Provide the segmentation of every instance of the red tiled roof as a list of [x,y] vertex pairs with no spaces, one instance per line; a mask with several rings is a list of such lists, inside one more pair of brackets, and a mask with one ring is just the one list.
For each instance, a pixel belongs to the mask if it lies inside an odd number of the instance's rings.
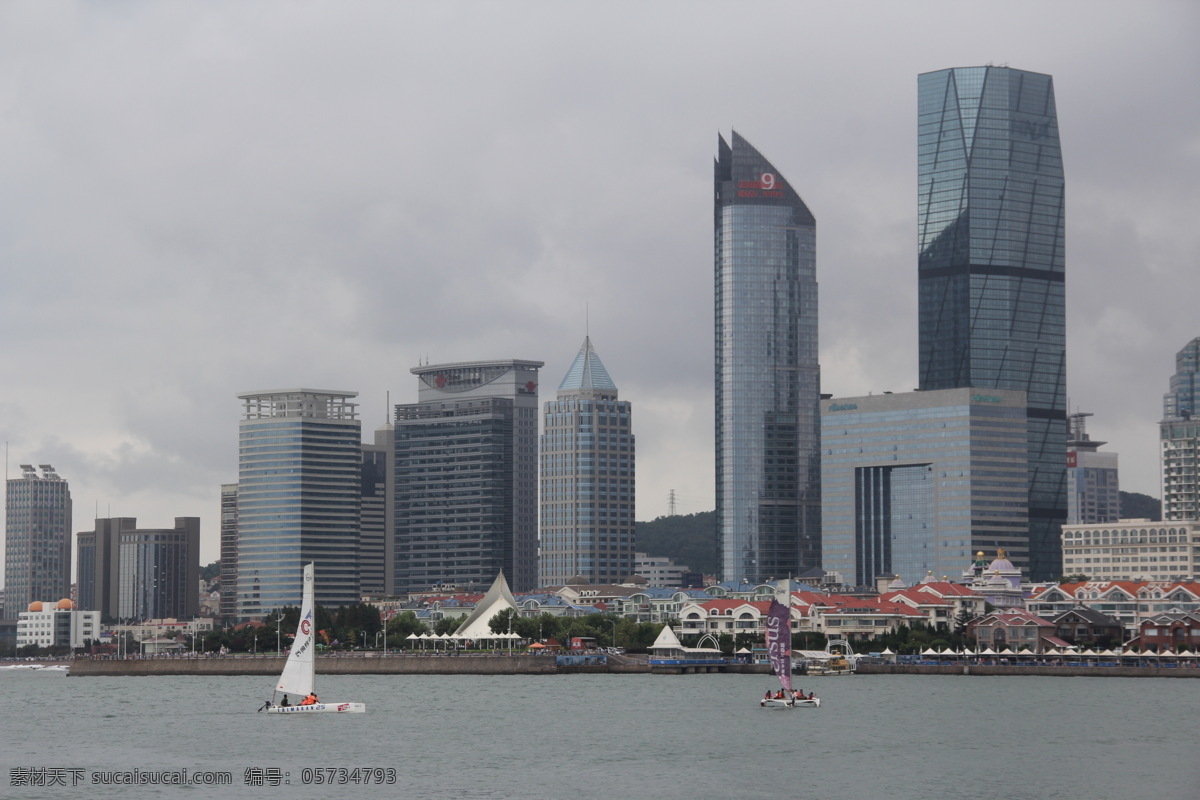
[[752,606],[763,614],[767,613],[770,606],[770,601],[752,601],[732,599],[714,599],[700,603],[700,607],[710,610],[730,610],[747,606]]
[[921,591],[945,595],[968,596],[978,596],[978,594],[969,587],[961,584],[946,582],[930,582],[914,587],[915,591]]

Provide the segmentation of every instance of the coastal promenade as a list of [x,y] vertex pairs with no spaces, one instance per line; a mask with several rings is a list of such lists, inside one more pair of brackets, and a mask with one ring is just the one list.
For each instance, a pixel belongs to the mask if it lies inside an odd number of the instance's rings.
[[[580,673],[639,674],[698,674],[706,672],[769,673],[771,668],[765,664],[729,663],[688,668],[677,665],[651,665],[645,658],[608,656],[604,663],[574,664],[560,662],[554,655],[509,654],[429,655],[402,654],[368,654],[320,655],[315,662],[318,675],[554,675]],[[961,663],[953,664],[901,664],[862,662],[857,665],[856,675],[993,676],[1200,678],[1200,667],[1188,666]],[[283,670],[283,657],[238,655],[221,657],[158,657],[119,659],[78,659],[70,662],[70,677],[194,675],[198,676],[277,675]]]
[[1036,676],[1059,677],[1141,677],[1200,678],[1200,669],[1194,667],[1069,665],[1049,664],[1040,665],[1028,664],[914,664],[896,664],[858,663],[856,670],[857,675],[919,675],[942,676]]
[[[326,675],[367,674],[441,674],[522,675],[557,674],[555,657],[526,655],[481,655],[459,656],[373,655],[317,656],[316,673]],[[71,677],[108,676],[213,675],[279,675],[286,658],[274,656],[227,656],[223,657],[138,658],[102,660],[80,659],[73,661],[69,673]]]
[[[549,675],[573,672],[646,673],[649,667],[644,660],[608,656],[607,663],[583,667],[560,666],[553,655],[505,654],[471,654],[444,656],[405,654],[349,654],[317,656],[316,673],[326,675],[371,674],[430,675],[461,674],[492,675]],[[193,675],[213,676],[238,675],[278,675],[283,667],[285,658],[274,656],[239,656],[218,657],[160,657],[120,659],[78,659],[71,662],[70,677]]]

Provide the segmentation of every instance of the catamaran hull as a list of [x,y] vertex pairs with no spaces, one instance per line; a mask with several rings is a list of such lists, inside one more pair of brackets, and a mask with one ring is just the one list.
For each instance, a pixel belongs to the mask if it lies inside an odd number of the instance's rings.
[[820,707],[820,698],[815,698],[810,700],[764,699],[760,700],[760,707],[765,708],[781,708],[816,707]]
[[266,709],[266,713],[299,714],[326,713],[365,713],[366,707],[364,703],[348,702],[350,703],[320,703],[309,705],[275,706]]

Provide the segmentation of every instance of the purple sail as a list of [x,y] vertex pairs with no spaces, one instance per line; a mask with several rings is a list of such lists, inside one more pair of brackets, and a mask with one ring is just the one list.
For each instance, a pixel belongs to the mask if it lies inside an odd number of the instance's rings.
[[773,669],[785,690],[792,692],[791,669],[790,609],[773,598],[766,617],[766,642],[768,655]]

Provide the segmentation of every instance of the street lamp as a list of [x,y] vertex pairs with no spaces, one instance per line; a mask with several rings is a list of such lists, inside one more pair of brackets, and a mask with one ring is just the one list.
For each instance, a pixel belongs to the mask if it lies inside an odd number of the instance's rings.
[[612,645],[615,649],[617,645],[617,620],[618,619],[614,618],[609,620],[613,627],[613,636]]
[[379,631],[376,635],[375,643],[375,647],[378,651],[380,642],[380,636],[385,634],[385,631]]
[[253,644],[252,653],[254,655],[256,655],[257,651],[257,641],[258,637],[259,636],[255,635]]
[[512,648],[512,629],[513,619],[516,614],[516,609],[509,609],[508,630],[508,641],[507,639],[509,653],[511,654]]

